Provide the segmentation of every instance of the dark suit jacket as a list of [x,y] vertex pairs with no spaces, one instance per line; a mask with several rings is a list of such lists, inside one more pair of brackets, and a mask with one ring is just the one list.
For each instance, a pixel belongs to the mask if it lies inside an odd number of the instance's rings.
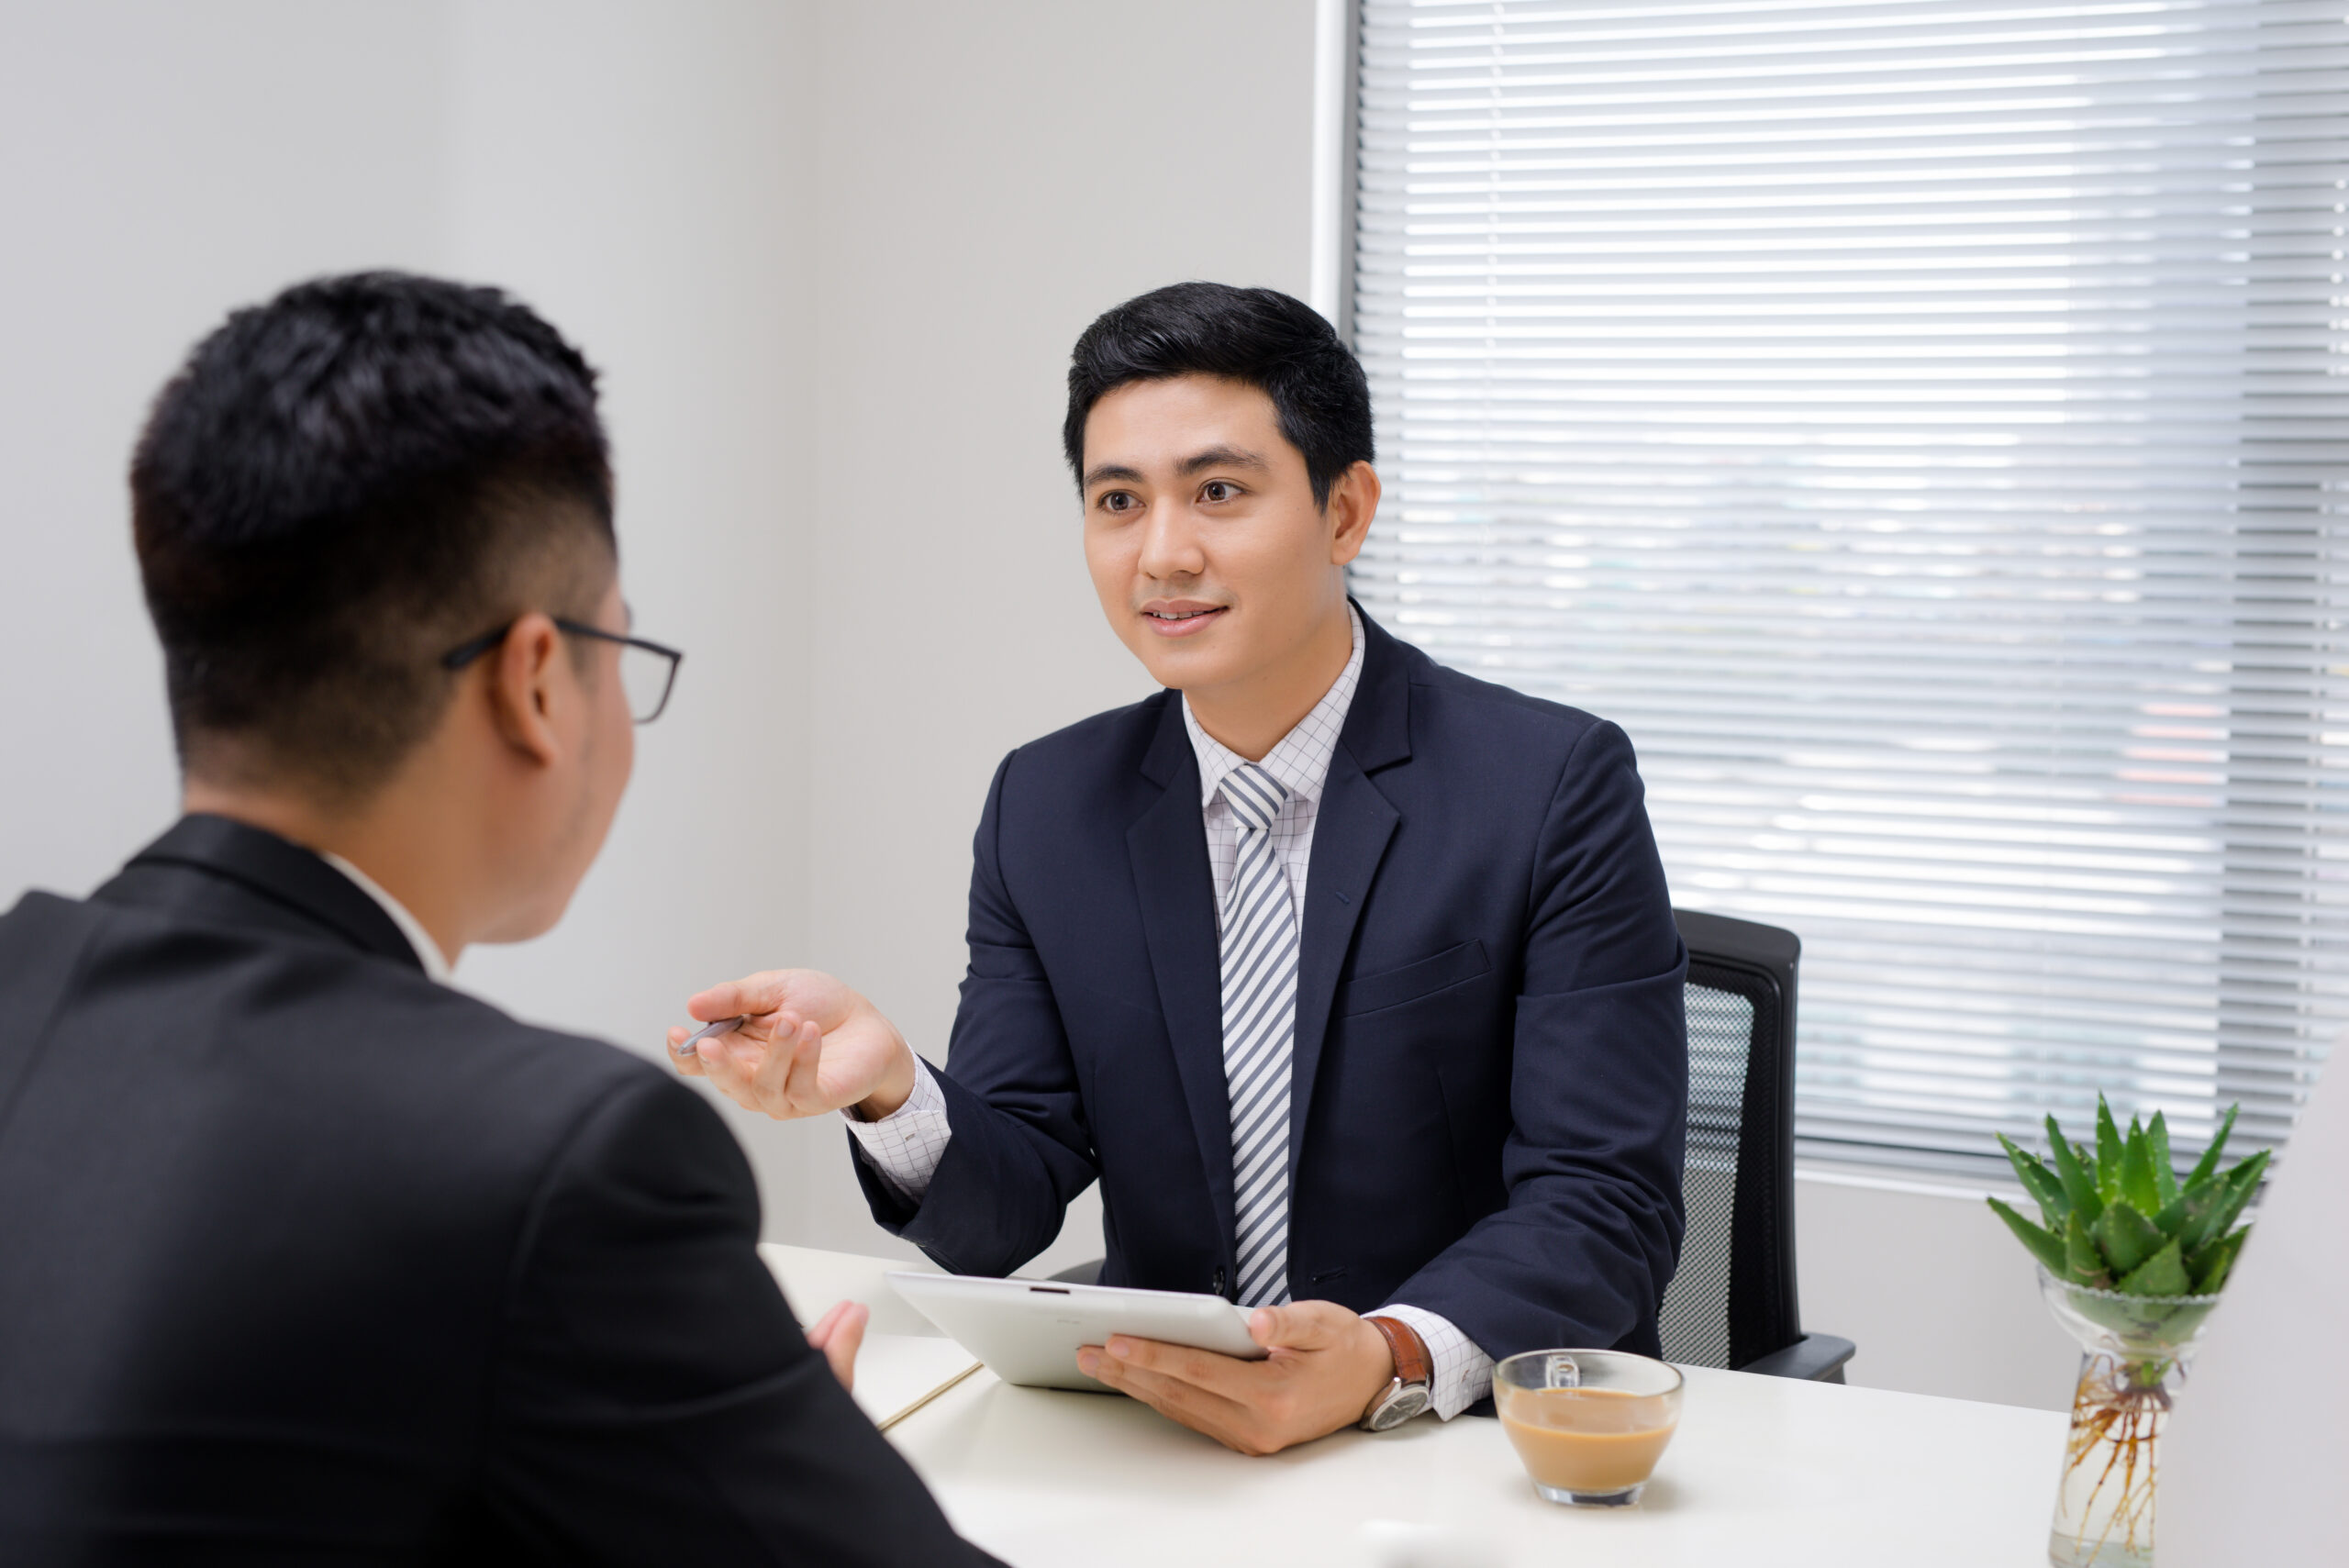
[[812,1352],[755,1250],[758,1207],[747,1162],[710,1106],[655,1067],[606,1045],[529,1027],[424,977],[400,930],[369,896],[306,850],[217,817],[179,823],[85,904],[33,893],[0,921],[0,1563],[195,1562],[946,1563],[984,1560],[956,1539],[916,1478]]
[[[1289,1278],[1297,1294],[1365,1310],[1401,1301],[1444,1316],[1496,1358],[1535,1347],[1617,1345],[1655,1351],[1657,1304],[1677,1259],[1687,1067],[1682,988],[1686,963],[1627,739],[1604,721],[1442,668],[1365,617],[1364,665],[1319,806],[1303,915],[1290,1138]],[[1229,1295],[1235,1280],[1232,1170],[1220,1034],[1219,946],[1195,755],[1172,691],[1021,747],[998,768],[976,837],[966,978],[942,1081],[953,1137],[923,1201],[909,1207],[859,1161],[874,1217],[952,1270],[999,1275],[1052,1241],[1069,1200],[1097,1177],[1104,1190],[1107,1283]]]

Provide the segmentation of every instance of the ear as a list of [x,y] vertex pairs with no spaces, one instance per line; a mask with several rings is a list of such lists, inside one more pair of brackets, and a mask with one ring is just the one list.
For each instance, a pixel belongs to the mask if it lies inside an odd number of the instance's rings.
[[1331,485],[1324,513],[1331,526],[1330,563],[1342,566],[1356,558],[1364,542],[1383,490],[1379,479],[1370,462],[1356,460]]
[[569,699],[571,666],[562,634],[549,616],[534,610],[518,617],[502,642],[489,672],[488,696],[499,735],[508,746],[539,766],[551,766],[562,757],[562,747],[555,722],[559,707]]

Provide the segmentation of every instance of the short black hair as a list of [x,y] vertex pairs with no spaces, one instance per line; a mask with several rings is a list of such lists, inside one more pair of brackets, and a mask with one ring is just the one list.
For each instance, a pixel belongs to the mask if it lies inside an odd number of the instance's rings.
[[589,362],[545,320],[497,290],[378,271],[300,283],[263,305],[237,311],[201,342],[157,397],[130,465],[134,538],[148,606],[162,645],[175,740],[191,773],[226,767],[295,777],[343,799],[370,792],[437,723],[456,685],[438,656],[530,607],[574,614],[594,605],[526,605],[529,594],[596,592],[615,552],[608,450]]
[[1317,504],[1326,506],[1330,486],[1355,462],[1375,460],[1371,400],[1364,371],[1328,321],[1308,305],[1277,290],[1193,282],[1166,286],[1137,296],[1103,313],[1081,334],[1073,350],[1063,440],[1067,462],[1082,485],[1084,431],[1088,415],[1099,399],[1127,384],[1198,373],[1244,383],[1264,392],[1275,407],[1282,434],[1304,457]]

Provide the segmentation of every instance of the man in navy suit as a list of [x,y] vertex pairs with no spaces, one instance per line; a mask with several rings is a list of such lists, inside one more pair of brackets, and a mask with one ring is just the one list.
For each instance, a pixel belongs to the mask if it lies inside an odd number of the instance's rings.
[[1364,616],[1344,587],[1379,501],[1366,379],[1326,321],[1286,295],[1195,283],[1149,293],[1102,316],[1075,346],[1064,442],[1084,496],[1085,553],[1105,614],[1165,692],[1015,750],[996,772],[975,840],[966,975],[946,1070],[931,1069],[867,1001],[828,975],[785,970],[712,988],[687,1004],[696,1019],[749,1018],[679,1060],[745,1105],[781,1117],[845,1113],[875,1219],[958,1273],[1007,1274],[1052,1241],[1075,1195],[1103,1184],[1107,1284],[1222,1294],[1246,1306],[1268,1361],[1248,1362],[1119,1337],[1080,1356],[1087,1372],[1240,1451],[1264,1453],[1357,1422],[1381,1429],[1431,1407],[1446,1418],[1486,1396],[1495,1359],[1536,1347],[1615,1346],[1656,1352],[1658,1304],[1677,1258],[1686,1072],[1682,951],[1628,740],[1599,718],[1442,669]]

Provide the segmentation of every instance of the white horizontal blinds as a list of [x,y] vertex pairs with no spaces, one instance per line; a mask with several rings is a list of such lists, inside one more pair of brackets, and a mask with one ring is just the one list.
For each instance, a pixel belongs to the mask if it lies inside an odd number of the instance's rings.
[[2184,1151],[2239,1097],[2250,1144],[2280,1140],[2314,1062],[2349,1020],[2349,651],[2342,626],[2349,470],[2343,160],[2349,139],[2349,5],[2140,0],[2129,4],[1372,3],[1363,12],[1355,330],[1376,398],[1387,500],[1354,581],[1371,611],[1448,662],[1615,718],[1634,739],[1677,902],[1790,927],[1805,940],[1798,1127],[1810,1152],[1928,1164],[1977,1158],[2051,1109],[2081,1129],[2101,1087],[2123,1111],[2165,1106]]

